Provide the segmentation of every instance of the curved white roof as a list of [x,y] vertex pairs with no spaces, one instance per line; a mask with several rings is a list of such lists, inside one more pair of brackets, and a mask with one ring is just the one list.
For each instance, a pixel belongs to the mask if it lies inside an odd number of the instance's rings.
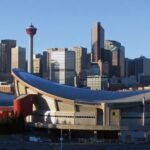
[[47,93],[50,94],[60,97],[77,101],[90,102],[90,103],[95,102],[108,101],[112,100],[114,101],[122,99],[130,101],[133,97],[134,101],[136,98],[141,99],[142,99],[143,95],[148,94],[150,97],[150,92],[149,90],[135,91],[113,91],[95,91],[87,89],[81,88],[72,87],[72,86],[63,85],[47,80],[36,76],[18,69],[13,69],[13,71],[12,72],[20,79],[26,83],[30,85],[35,88]]

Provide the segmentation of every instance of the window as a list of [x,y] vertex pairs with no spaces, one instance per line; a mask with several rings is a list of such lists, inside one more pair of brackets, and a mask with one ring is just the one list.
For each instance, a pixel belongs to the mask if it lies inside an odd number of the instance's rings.
[[112,112],[112,115],[115,116],[115,112]]

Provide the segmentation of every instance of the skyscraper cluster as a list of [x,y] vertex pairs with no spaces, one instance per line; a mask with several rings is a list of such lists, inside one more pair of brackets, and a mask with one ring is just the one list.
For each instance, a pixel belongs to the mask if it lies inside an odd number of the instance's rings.
[[28,64],[27,66],[26,53],[26,49],[16,45],[16,40],[1,40],[0,47],[0,80],[2,80],[2,76],[10,75],[12,68],[19,68],[47,79],[63,84],[79,87],[90,88],[94,90],[111,89],[116,89],[124,87],[132,86],[142,82],[143,84],[148,81],[150,82],[150,72],[148,71],[148,67],[150,64],[150,60],[144,57],[141,57],[133,60],[125,58],[125,48],[120,42],[112,40],[105,40],[105,31],[100,22],[98,22],[92,27],[91,36],[91,53],[88,53],[87,48],[80,46],[75,46],[72,48],[48,48],[44,50],[42,54],[37,54],[33,56],[33,37],[36,33],[37,29],[32,25],[26,28],[26,32],[29,36],[29,55]]
[[94,89],[94,90],[107,89],[108,84],[109,80],[112,76],[116,76],[118,78],[124,77],[124,48],[119,42],[115,41],[105,41],[104,36],[104,29],[99,21],[95,24],[92,29],[91,46],[91,53],[87,55],[87,48],[85,48],[81,46],[76,46],[72,48],[50,48],[46,49],[43,53],[43,57],[40,59],[42,64],[41,68],[43,77],[48,79],[59,83],[64,84],[80,87],[84,87]]

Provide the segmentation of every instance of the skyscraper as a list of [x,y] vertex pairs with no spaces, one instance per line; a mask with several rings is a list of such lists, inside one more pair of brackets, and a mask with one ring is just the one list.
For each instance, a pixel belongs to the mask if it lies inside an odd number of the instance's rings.
[[30,53],[29,57],[28,66],[29,67],[28,70],[30,73],[33,73],[33,37],[36,33],[37,29],[31,24],[30,26],[26,28],[26,32],[29,36],[29,43]]
[[150,59],[143,56],[141,56],[141,57],[133,59],[126,59],[126,72],[127,76],[131,76],[133,75],[137,77],[137,80],[139,76],[142,75],[150,76],[150,68],[149,70],[150,63]]
[[40,58],[34,58],[33,61],[33,73],[38,76],[41,76],[42,72],[41,73],[42,69],[41,60]]
[[92,44],[91,42],[92,46],[92,62],[97,62],[100,61],[98,60],[103,61],[104,57],[104,31],[103,27],[102,27],[100,22],[95,23],[97,24],[92,28],[92,38],[91,40]]
[[48,51],[43,51],[43,55],[42,64],[42,74],[44,78],[48,79],[49,78],[48,67],[48,63],[49,65],[48,60]]
[[39,54],[36,54],[34,59],[33,62],[33,73],[38,76],[42,76],[43,75],[43,71],[42,73],[43,69],[42,71],[43,63],[43,55]]
[[75,53],[72,51],[68,51],[68,49],[66,48],[51,48],[53,49],[48,49],[48,63],[49,79],[53,81],[57,82],[61,84],[64,84],[73,86],[74,85],[75,69]]
[[112,58],[109,58],[111,66],[110,69],[110,77],[114,76],[119,77],[124,77],[125,73],[125,49],[119,42],[111,40],[107,40],[106,42],[105,40],[105,49],[110,51],[111,55],[108,55]]
[[22,70],[26,71],[26,49],[21,47],[14,47],[16,48],[12,48],[11,51],[12,51],[11,56],[11,69],[15,68],[24,69]]
[[86,80],[86,74],[87,58],[87,48],[79,47],[73,47],[72,50],[73,51],[75,52],[75,69],[76,79],[77,83],[76,81],[77,86],[83,86],[84,82],[83,84],[84,80]]
[[5,73],[10,74],[11,72],[11,48],[17,47],[16,46],[16,40],[11,40],[7,39],[5,40],[1,40],[0,47],[0,71],[1,73]]

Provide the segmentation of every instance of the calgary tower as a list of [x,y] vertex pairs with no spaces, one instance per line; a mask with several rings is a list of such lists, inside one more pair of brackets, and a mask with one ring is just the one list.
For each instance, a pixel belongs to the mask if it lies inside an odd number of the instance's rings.
[[29,73],[33,73],[33,36],[36,34],[37,28],[36,28],[31,24],[30,26],[26,28],[26,32],[29,36],[29,47],[30,51],[29,60],[28,64],[29,62],[28,67],[28,71]]

